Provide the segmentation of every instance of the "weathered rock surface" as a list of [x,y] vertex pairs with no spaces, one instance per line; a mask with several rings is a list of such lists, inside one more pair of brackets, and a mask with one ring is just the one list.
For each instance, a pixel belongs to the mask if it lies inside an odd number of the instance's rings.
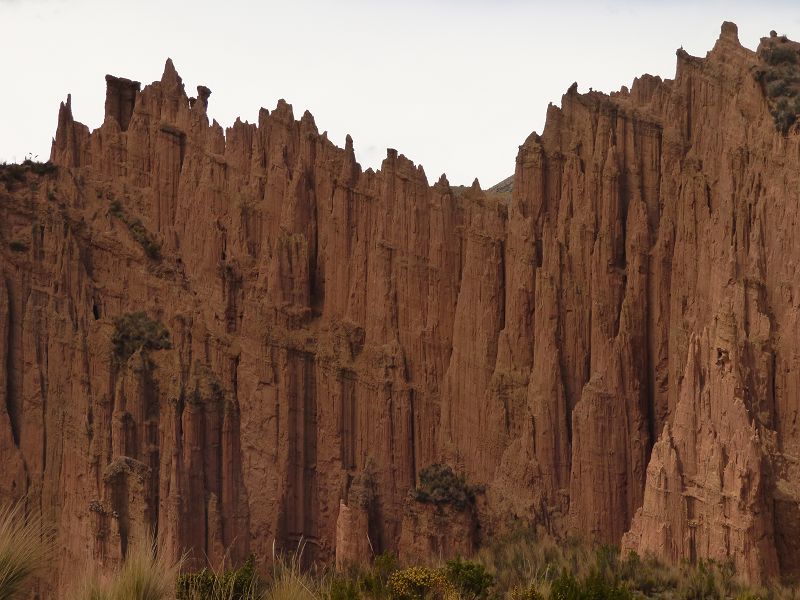
[[[350,138],[338,149],[305,113],[297,122],[288,103],[261,112],[257,124],[237,122],[226,130],[207,118],[208,88],[189,98],[170,60],[160,81],[148,85],[108,76],[105,122],[94,132],[73,120],[69,98],[61,107],[51,157],[59,173],[0,186],[0,500],[23,497],[57,525],[60,588],[85,561],[114,564],[142,524],[155,528],[177,555],[187,548],[194,562],[259,556],[306,541],[306,556],[331,560],[347,531],[366,529],[372,552],[399,548],[407,494],[421,469],[436,462],[449,464],[486,489],[477,506],[482,536],[523,521],[666,557],[731,559],[751,579],[800,573],[800,355],[795,344],[800,334],[800,133],[777,131],[762,84],[754,75],[762,59],[737,41],[735,26],[726,23],[714,49],[702,60],[678,50],[675,80],[644,76],[611,96],[570,88],[559,107],[549,106],[546,128],[520,146],[511,196],[450,187],[444,176],[431,187],[422,168],[390,149],[378,172],[360,170]],[[143,349],[119,361],[114,354],[115,317],[143,310],[170,330],[171,349]],[[374,465],[374,492],[367,511],[350,503],[350,487],[368,464]],[[339,554],[349,562],[367,550],[360,542]]]
[[407,564],[418,564],[422,561],[430,561],[435,564],[458,557],[472,556],[477,548],[477,522],[472,506],[458,509],[449,505],[439,505],[417,502],[410,499],[405,508],[398,545],[398,557],[401,562]]

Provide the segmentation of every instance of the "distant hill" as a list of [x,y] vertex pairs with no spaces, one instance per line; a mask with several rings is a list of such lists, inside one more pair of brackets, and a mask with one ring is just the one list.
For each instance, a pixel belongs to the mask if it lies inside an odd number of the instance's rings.
[[514,179],[514,175],[512,175],[507,178],[501,181],[488,189],[487,191],[491,192],[500,193],[511,193],[513,190]]

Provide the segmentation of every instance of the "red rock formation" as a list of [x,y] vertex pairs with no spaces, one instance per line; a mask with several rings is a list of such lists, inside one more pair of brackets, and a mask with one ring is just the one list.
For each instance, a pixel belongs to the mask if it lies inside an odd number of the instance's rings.
[[440,506],[410,501],[406,506],[398,542],[398,559],[405,564],[418,564],[423,561],[429,561],[435,564],[459,557],[471,556],[476,551],[477,523],[472,507],[457,509],[449,505]]
[[[0,498],[23,496],[57,525],[61,582],[83,561],[117,562],[138,525],[150,525],[179,553],[189,548],[194,562],[271,555],[273,541],[287,549],[305,539],[307,557],[333,558],[339,531],[365,524],[340,514],[353,478],[373,463],[375,489],[366,524],[372,552],[398,548],[407,494],[422,467],[445,461],[485,488],[477,513],[485,536],[521,520],[607,542],[669,558],[732,558],[741,572],[754,579],[800,571],[800,468],[798,316],[800,145],[797,129],[777,131],[758,72],[763,58],[739,45],[734,25],[726,24],[714,49],[703,60],[678,51],[675,80],[644,76],[611,96],[572,89],[548,113],[544,133],[531,135],[520,148],[511,196],[450,187],[444,176],[431,187],[422,168],[390,149],[378,172],[360,170],[349,136],[343,150],[333,145],[307,112],[297,122],[288,103],[224,130],[207,116],[208,88],[190,100],[170,60],[161,79],[139,90],[136,82],[109,77],[105,122],[92,132],[72,119],[70,100],[61,106],[51,157],[59,173],[0,188],[0,461]],[[114,318],[140,310],[170,331],[171,349],[145,348],[120,361],[113,356]]]

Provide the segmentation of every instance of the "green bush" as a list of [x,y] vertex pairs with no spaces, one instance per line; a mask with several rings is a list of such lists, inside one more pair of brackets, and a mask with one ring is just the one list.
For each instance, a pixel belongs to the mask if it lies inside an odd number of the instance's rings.
[[755,79],[759,81],[769,102],[770,110],[776,129],[785,136],[795,123],[800,113],[800,56],[795,49],[787,45],[773,45],[761,51],[760,56],[767,65],[754,71]]
[[53,173],[57,171],[57,167],[49,161],[43,162],[34,161],[30,159],[27,159],[23,161],[22,165],[26,167],[36,175],[45,175]]
[[358,577],[360,586],[373,597],[382,598],[388,596],[388,582],[391,575],[400,569],[397,557],[390,552],[385,552],[376,556],[373,562],[372,569],[365,573],[363,573]]
[[434,569],[426,567],[414,566],[395,572],[389,579],[388,586],[392,600],[448,600],[457,598],[456,592],[453,586],[447,579],[442,569]]
[[786,134],[797,119],[797,107],[795,103],[787,98],[781,97],[772,109],[772,115],[776,127],[781,133]]
[[774,98],[780,96],[784,96],[790,92],[789,84],[787,80],[783,79],[777,79],[767,84],[767,94],[770,98]]
[[3,163],[0,167],[0,181],[4,183],[8,187],[12,186],[13,184],[21,182],[25,180],[25,174],[26,170],[20,165]]
[[121,202],[116,199],[112,199],[109,206],[108,214],[121,220],[128,228],[135,241],[141,246],[148,257],[153,260],[161,260],[162,256],[161,249],[161,245],[156,238],[144,225],[140,219],[136,218],[131,218],[125,211]]
[[464,477],[456,475],[450,467],[442,464],[432,464],[419,472],[419,484],[412,492],[413,499],[419,502],[440,505],[450,505],[461,511],[474,502],[475,489],[467,485]]
[[671,589],[675,589],[679,585],[676,570],[663,564],[651,557],[642,558],[632,550],[624,560],[619,561],[618,574],[622,580],[629,582],[631,589],[635,590],[648,597],[654,596]]
[[261,582],[255,570],[255,561],[252,554],[243,565],[237,569],[215,573],[212,569],[204,568],[199,571],[182,574],[178,576],[176,584],[176,600],[184,600],[214,599],[237,600],[247,600],[254,596],[254,591],[261,586]]
[[145,312],[141,311],[123,315],[114,319],[115,331],[112,338],[114,356],[118,364],[123,364],[136,352],[140,350],[158,350],[171,348],[171,343],[169,333],[165,327],[160,322],[150,319]]
[[785,64],[796,64],[798,61],[798,55],[796,51],[789,46],[781,45],[774,46],[767,52],[766,59],[769,64],[775,66]]
[[483,565],[477,563],[456,558],[447,562],[445,566],[445,574],[449,582],[465,597],[477,599],[483,599],[488,597],[490,589],[494,583],[494,579],[492,575],[487,572]]
[[535,585],[532,584],[527,586],[519,586],[512,589],[509,595],[510,600],[545,600],[543,595],[539,591]]
[[692,569],[687,576],[681,583],[679,590],[680,597],[686,600],[709,600],[713,599],[718,600],[721,598],[716,582],[715,574],[709,564],[700,560],[696,568]]
[[160,260],[162,257],[160,244],[155,238],[145,227],[139,219],[129,221],[125,221],[134,239],[138,242],[145,252],[148,257],[154,260]]
[[123,219],[125,215],[121,202],[117,199],[113,199],[110,203],[109,210],[109,214],[117,218]]
[[360,600],[362,597],[358,583],[352,579],[339,577],[335,577],[330,581],[326,595],[327,600]]
[[550,592],[550,600],[632,600],[633,596],[630,591],[616,583],[610,582],[597,571],[592,572],[585,579],[580,580],[571,572],[563,570],[559,576],[552,582]]
[[57,167],[48,161],[44,163],[34,161],[30,159],[26,159],[20,164],[10,163],[5,163],[0,164],[0,182],[3,182],[8,187],[24,181],[27,173],[32,172],[37,175],[46,175],[56,171]]

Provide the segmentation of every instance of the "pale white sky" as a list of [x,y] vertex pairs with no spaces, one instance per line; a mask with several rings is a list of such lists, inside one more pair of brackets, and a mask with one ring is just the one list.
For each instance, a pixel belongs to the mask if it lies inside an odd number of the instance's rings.
[[0,91],[0,161],[22,160],[28,152],[46,160],[56,125],[59,102],[72,92],[74,117],[94,129],[102,123],[106,72],[147,83],[160,78],[166,57],[172,57],[190,96],[199,83],[212,89],[209,113],[226,127],[238,117],[254,122],[260,105],[272,110],[280,97],[291,103],[298,119],[307,108],[315,117],[318,128],[343,147],[346,133],[353,135],[356,154],[363,168],[378,166],[391,146],[423,166],[431,182],[444,171],[452,184],[469,184],[476,175],[485,188],[513,173],[517,148],[532,130],[541,131],[548,102],[557,102],[574,80],[581,90],[616,90],[644,72],[669,77],[674,75],[676,49],[682,45],[689,53],[704,56],[717,38],[722,20],[737,22],[741,41],[752,49],[770,29],[800,40],[800,7],[796,1],[659,1],[389,0],[293,0],[250,2],[239,0],[125,0],[0,0],[0,54],[3,70]]

